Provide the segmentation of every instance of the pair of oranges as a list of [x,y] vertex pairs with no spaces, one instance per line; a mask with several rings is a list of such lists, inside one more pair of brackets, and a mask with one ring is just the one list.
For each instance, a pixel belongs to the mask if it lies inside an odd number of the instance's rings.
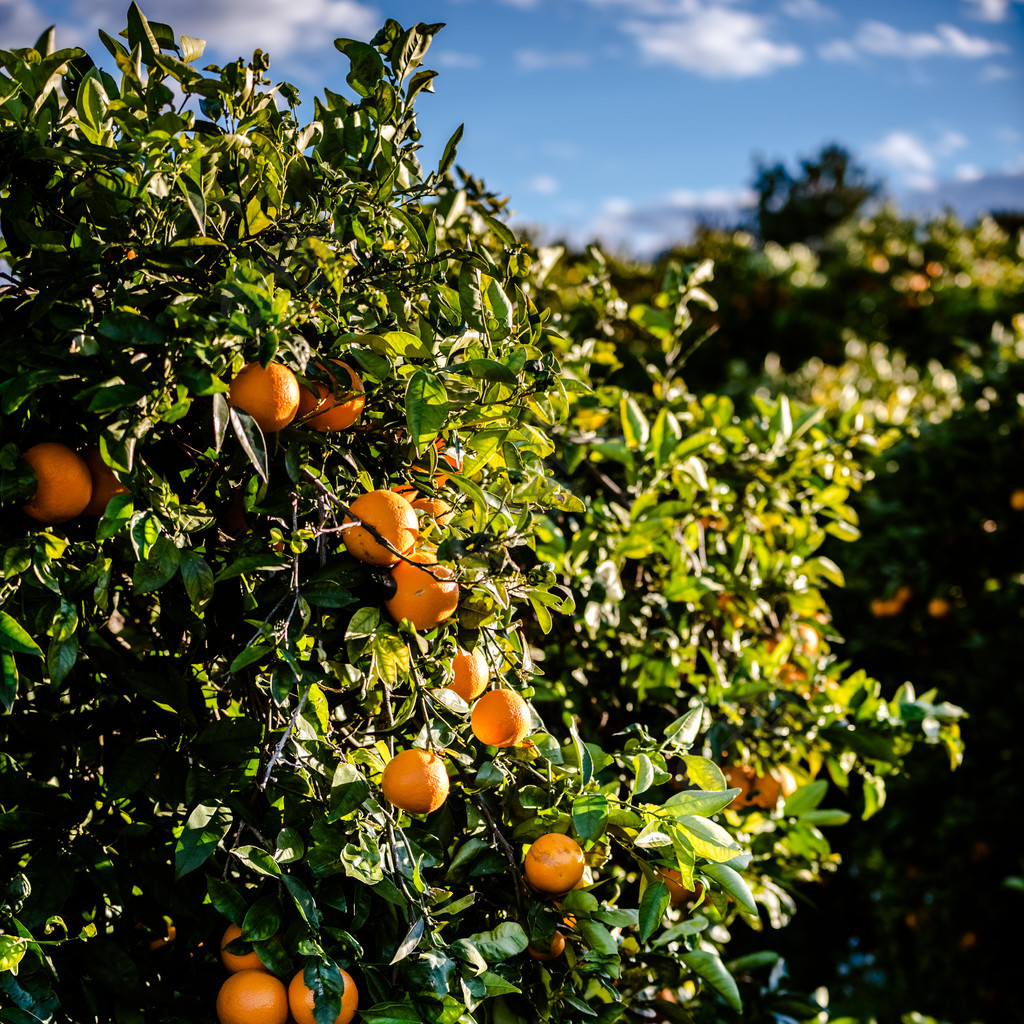
[[[229,973],[217,996],[216,1011],[220,1024],[285,1024],[291,1019],[297,1024],[316,1024],[313,1014],[314,992],[305,985],[302,971],[297,972],[286,987],[282,981],[267,970],[255,951],[240,955],[229,952],[226,947],[241,936],[241,928],[236,924],[230,924],[221,939],[221,959]],[[358,1007],[359,993],[354,981],[347,971],[341,970],[344,987],[340,1012],[333,1024],[350,1024]]]
[[342,372],[326,367],[316,359],[313,364],[330,381],[330,386],[314,380],[315,392],[300,384],[293,371],[282,363],[271,362],[265,367],[258,362],[251,362],[242,367],[229,386],[228,399],[231,405],[248,413],[264,433],[281,430],[297,418],[305,425],[319,432],[334,432],[347,429],[354,424],[365,405],[365,386],[353,368],[340,360],[331,360]]
[[31,447],[21,456],[32,468],[37,478],[37,487],[33,498],[22,507],[23,511],[38,522],[48,525],[69,521],[80,515],[101,516],[111,498],[128,490],[117,477],[113,470],[103,461],[98,447],[92,446],[83,457],[66,445],[56,442],[42,442]]
[[[419,748],[410,748],[397,753],[385,766],[381,781],[382,792],[386,800],[394,806],[409,813],[428,814],[443,806],[449,792],[449,780],[443,758],[437,753]],[[475,703],[471,717],[471,727],[479,741],[501,748],[521,743],[530,730],[529,705],[516,693],[505,688],[488,692]]]

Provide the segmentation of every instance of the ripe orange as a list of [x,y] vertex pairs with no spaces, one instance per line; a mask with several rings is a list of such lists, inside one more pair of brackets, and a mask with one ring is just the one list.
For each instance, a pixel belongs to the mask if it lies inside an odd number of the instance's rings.
[[1018,489],[1013,491],[1010,497],[1010,504],[1012,509],[1016,511],[1024,511],[1024,489]]
[[420,498],[411,501],[412,507],[419,513],[433,518],[439,527],[445,527],[454,517],[455,513],[447,502],[438,498]]
[[381,782],[384,797],[393,805],[411,813],[428,814],[442,806],[449,793],[449,778],[442,758],[430,751],[412,748],[400,752],[389,761],[384,770]]
[[[316,396],[306,387],[301,387],[298,414],[306,426],[321,432],[332,432],[347,429],[354,424],[365,405],[365,387],[360,377],[352,367],[339,360],[331,360],[345,372],[339,376],[324,367],[319,361],[315,362],[316,367],[324,371],[331,380],[331,388],[320,382],[313,382],[318,392]],[[335,392],[340,392],[340,398],[335,397]]]
[[288,994],[283,983],[275,976],[263,970],[243,970],[228,976],[217,995],[216,1010],[220,1024],[286,1024],[289,1012]]
[[815,658],[820,648],[821,635],[818,630],[806,623],[797,623],[796,630],[798,639],[797,650],[809,659]]
[[489,668],[482,648],[478,646],[471,653],[460,647],[453,659],[452,664],[454,678],[449,687],[469,704],[485,691],[489,680]]
[[[399,561],[399,554],[405,554],[413,548],[418,536],[418,521],[416,513],[407,499],[390,490],[377,489],[360,496],[350,504],[351,516],[346,515],[344,523],[357,523],[342,531],[343,542],[348,552],[360,561],[379,566],[392,566]],[[370,526],[396,550],[391,550],[383,544],[363,525],[358,525],[359,522]]]
[[417,630],[430,630],[449,618],[456,610],[459,598],[459,587],[450,569],[437,564],[433,556],[421,552],[411,556],[411,561],[402,561],[392,569],[391,574],[396,586],[394,594],[385,601],[385,607],[397,623],[407,618]]
[[[241,926],[231,923],[223,934],[220,945],[222,963],[229,972],[237,972],[245,970],[253,970],[266,971],[267,969],[254,950],[247,954],[234,954],[226,951],[225,947],[230,943],[241,936]],[[274,936],[274,940],[280,942],[278,936]]]
[[585,865],[582,848],[572,838],[560,833],[547,833],[536,840],[525,855],[524,870],[527,881],[534,890],[546,895],[561,895],[571,890],[582,877]]
[[152,952],[162,948],[174,942],[176,938],[176,926],[172,923],[167,923],[164,934],[149,941],[147,946],[148,950]]
[[507,689],[497,689],[484,694],[474,705],[471,716],[471,728],[479,742],[501,748],[513,746],[521,742],[529,732],[530,726],[529,706],[519,694]]
[[556,931],[549,948],[545,950],[542,948],[539,949],[531,943],[527,948],[528,955],[533,959],[539,961],[549,961],[554,959],[561,955],[564,949],[566,941],[564,936],[560,933]]
[[92,486],[92,494],[89,502],[82,513],[91,516],[102,516],[109,501],[116,495],[128,492],[128,488],[123,485],[114,472],[102,459],[98,446],[93,446],[86,452],[85,461],[89,469]]
[[90,501],[92,493],[92,482],[87,464],[80,456],[67,446],[54,442],[44,442],[31,446],[21,457],[34,469],[37,479],[37,487],[33,498],[22,507],[24,512],[34,519],[46,525],[68,521],[83,513]]
[[294,373],[283,364],[272,362],[265,368],[259,362],[250,362],[243,367],[231,382],[228,395],[230,404],[248,413],[264,433],[277,431],[288,425],[295,417],[299,407],[300,395],[300,386]]
[[742,792],[733,800],[732,807],[756,806],[765,809],[772,809],[776,806],[781,788],[781,782],[770,775],[759,775],[752,767],[745,765],[734,765],[725,770],[726,779],[730,788],[740,788]]
[[[305,985],[301,969],[292,979],[288,987],[288,1001],[295,1024],[316,1024],[313,1013],[314,992]],[[354,981],[347,971],[342,969],[341,973],[344,984],[340,1013],[335,1019],[334,1024],[350,1024],[358,1008],[359,993]]]
[[698,882],[695,889],[691,889],[682,884],[681,875],[677,868],[658,868],[657,873],[658,878],[666,884],[669,890],[671,907],[677,907],[692,900],[695,905],[700,902],[704,894],[704,887]]
[[928,604],[927,609],[929,616],[936,618],[944,618],[950,614],[952,607],[949,601],[941,597],[931,598]]

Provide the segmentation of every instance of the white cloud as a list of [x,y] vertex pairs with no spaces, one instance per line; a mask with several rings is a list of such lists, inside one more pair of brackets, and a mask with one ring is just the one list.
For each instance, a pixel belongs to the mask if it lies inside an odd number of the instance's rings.
[[969,140],[960,132],[953,130],[945,130],[933,149],[940,156],[948,156],[957,150],[966,146]]
[[535,71],[555,69],[579,69],[587,67],[590,63],[590,55],[580,52],[555,52],[530,49],[522,49],[515,52],[516,63],[523,71]]
[[857,49],[851,42],[841,39],[835,39],[818,47],[818,53],[821,59],[828,61],[844,61],[853,62],[860,59],[860,55]]
[[598,238],[613,246],[627,246],[636,254],[647,255],[666,250],[674,244],[692,236],[695,227],[702,222],[731,226],[740,221],[743,215],[753,207],[756,200],[751,190],[714,188],[705,190],[678,189],[650,203],[635,203],[619,197],[605,198],[598,215],[582,230],[580,237],[585,240]]
[[[344,36],[369,40],[384,22],[379,10],[356,0],[248,0],[243,9],[235,0],[146,0],[145,15],[152,20],[171,24],[176,32],[204,38],[222,54],[249,56],[255,48],[263,48],[272,58],[329,47],[335,37]],[[103,28],[110,32],[111,14],[106,5],[98,5],[92,0],[75,0],[70,6],[77,20],[93,29]]]
[[698,0],[678,0],[678,17],[660,21],[628,21],[621,27],[634,37],[642,53],[652,61],[671,64],[709,78],[742,78],[769,74],[783,67],[798,63],[803,59],[803,52],[797,45],[775,41],[769,37],[769,20],[764,17],[722,6],[705,4]]
[[527,185],[528,189],[535,193],[543,195],[552,195],[558,191],[559,185],[557,179],[550,175],[540,174],[531,178]]
[[1004,80],[1015,77],[1015,73],[1008,68],[1000,65],[991,64],[986,66],[980,71],[979,80],[984,83]]
[[951,56],[965,58],[981,58],[1008,51],[1007,45],[976,36],[969,36],[957,27],[942,23],[931,32],[904,32],[890,25],[876,21],[868,21],[861,24],[853,43],[864,52],[880,56],[893,56],[915,59],[939,56]]
[[[972,16],[980,20],[991,22],[1001,22],[1007,18],[1011,0],[965,0]],[[1022,0],[1015,0],[1015,2],[1022,2]]]
[[[3,41],[3,47],[10,49],[19,49],[33,46],[41,34],[52,22],[35,5],[27,0],[0,0],[0,37]],[[71,45],[65,34],[59,34],[57,41],[58,46]]]
[[482,64],[482,59],[476,54],[466,53],[455,51],[448,50],[436,52],[431,51],[429,62],[438,67],[454,70],[466,70],[479,68]]
[[984,173],[981,168],[973,164],[963,164],[956,167],[954,174],[955,180],[965,182],[977,181],[983,177]]
[[818,0],[785,0],[780,9],[787,15],[794,18],[808,20],[824,20],[834,17],[836,12],[831,8],[825,5]]
[[868,153],[892,168],[901,175],[905,183],[913,188],[924,189],[934,187],[935,158],[924,142],[912,133],[900,131],[892,131],[881,140],[867,147]]

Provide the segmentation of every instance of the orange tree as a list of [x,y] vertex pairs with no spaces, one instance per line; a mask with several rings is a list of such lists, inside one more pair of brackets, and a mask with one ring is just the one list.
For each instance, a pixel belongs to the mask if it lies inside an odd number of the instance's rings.
[[[351,98],[327,91],[304,126],[293,86],[269,84],[266,56],[198,70],[203,42],[149,21],[132,5],[123,41],[101,32],[111,71],[44,35],[33,48],[0,53],[0,213],[3,235],[2,524],[3,902],[0,906],[0,1019],[89,1021],[260,1019],[399,1021],[606,1021],[656,1012],[735,1020],[742,978],[776,960],[770,949],[725,964],[733,927],[785,924],[793,885],[832,864],[822,828],[846,817],[822,806],[828,782],[864,778],[869,812],[918,731],[916,701],[882,699],[875,682],[841,667],[829,651],[822,584],[840,571],[815,553],[826,531],[854,535],[846,493],[861,482],[853,444],[821,433],[814,413],[779,402],[742,421],[726,399],[689,395],[676,365],[703,273],[672,272],[654,307],[630,311],[607,287],[598,253],[588,268],[521,245],[501,219],[502,203],[454,166],[457,132],[429,174],[420,166],[413,102],[434,76],[419,67],[438,25],[386,25],[370,44],[340,38]],[[749,985],[751,1020],[786,1006],[777,971]],[[628,367],[638,382],[623,387],[618,351],[661,351]],[[956,751],[956,709],[944,708],[936,736]]]

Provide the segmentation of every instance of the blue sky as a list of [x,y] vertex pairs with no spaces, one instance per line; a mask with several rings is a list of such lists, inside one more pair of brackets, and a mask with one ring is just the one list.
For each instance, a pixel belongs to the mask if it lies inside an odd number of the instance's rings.
[[[384,19],[446,23],[424,63],[442,73],[419,103],[426,161],[435,159],[453,129],[466,122],[458,163],[510,198],[518,219],[580,240],[596,235],[641,248],[655,247],[686,226],[695,209],[731,208],[742,201],[752,179],[754,158],[796,160],[833,141],[846,145],[899,196],[943,196],[951,182],[981,194],[992,181],[1024,197],[1024,0],[500,0],[150,0],[141,5],[149,17],[208,40],[206,60],[225,61],[263,47],[272,57],[271,74],[298,84],[307,98],[325,86],[345,93],[345,60],[331,45],[337,35],[369,38]],[[44,25],[57,23],[59,44],[85,44],[94,56],[104,55],[95,28],[121,29],[128,0],[0,0],[0,46],[27,45]]]

